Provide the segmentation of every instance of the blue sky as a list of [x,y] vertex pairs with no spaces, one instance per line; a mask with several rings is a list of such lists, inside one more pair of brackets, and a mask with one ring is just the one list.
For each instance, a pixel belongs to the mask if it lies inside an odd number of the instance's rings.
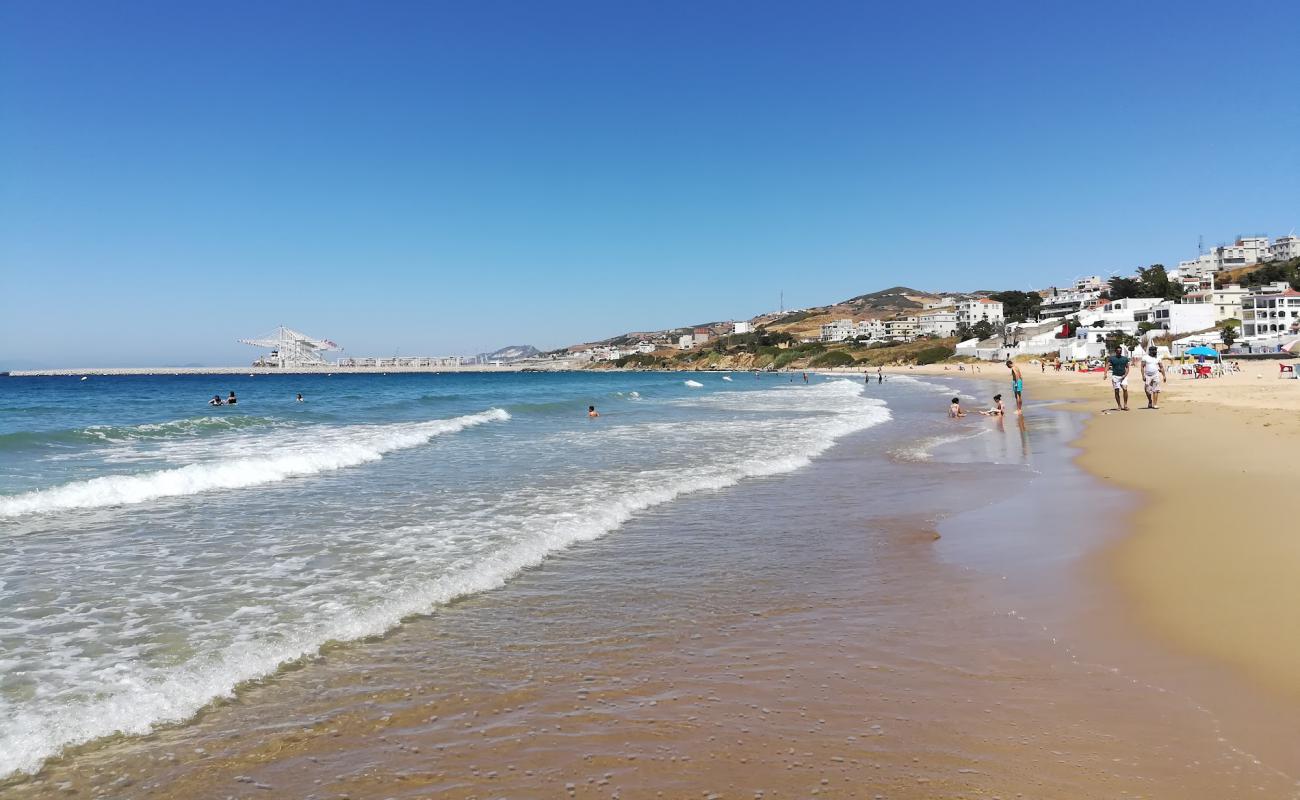
[[554,347],[622,332],[752,315],[776,308],[820,304],[900,283],[924,289],[1024,288],[1194,255],[1198,233],[1211,244],[1245,231],[1283,234],[1300,224],[1300,16],[1287,3],[1096,3],[434,2],[107,3],[6,0],[0,14],[0,362],[74,366],[246,362],[256,353],[233,342],[283,323],[340,342],[354,355],[467,353],[519,342]]

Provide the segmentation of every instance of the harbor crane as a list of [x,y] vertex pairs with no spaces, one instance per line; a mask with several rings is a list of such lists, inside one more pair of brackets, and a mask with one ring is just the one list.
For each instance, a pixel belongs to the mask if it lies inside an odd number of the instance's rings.
[[260,367],[312,367],[329,366],[321,353],[329,351],[335,351],[343,349],[331,340],[312,337],[281,325],[267,335],[258,338],[238,339],[239,343],[261,348],[271,348],[271,353],[261,357],[252,365]]

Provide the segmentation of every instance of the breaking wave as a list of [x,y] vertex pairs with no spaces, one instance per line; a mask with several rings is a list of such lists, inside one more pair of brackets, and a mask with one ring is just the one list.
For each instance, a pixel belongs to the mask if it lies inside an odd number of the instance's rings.
[[217,462],[192,463],[182,467],[135,474],[105,476],[0,498],[0,517],[136,504],[162,498],[199,494],[207,491],[251,487],[353,466],[381,459],[388,452],[423,445],[434,437],[488,422],[509,420],[509,414],[499,408],[446,420],[382,425],[357,425],[323,431],[310,440],[282,449],[272,438],[264,442],[268,455],[248,455]]

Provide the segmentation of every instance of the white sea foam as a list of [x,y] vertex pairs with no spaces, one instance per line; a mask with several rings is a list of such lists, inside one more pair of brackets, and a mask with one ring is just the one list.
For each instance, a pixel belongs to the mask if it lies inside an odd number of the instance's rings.
[[988,433],[993,429],[987,426],[982,426],[975,429],[927,437],[890,451],[890,456],[899,461],[923,462],[933,459],[933,450],[940,446],[977,437]]
[[721,380],[729,382],[733,381],[732,377],[724,375]]
[[[329,640],[353,640],[383,633],[409,615],[427,612],[459,597],[493,589],[555,552],[613,531],[639,512],[687,494],[723,489],[746,479],[799,470],[844,435],[886,422],[891,416],[883,401],[863,397],[862,386],[839,380],[817,386],[709,394],[708,414],[576,429],[560,426],[551,437],[532,438],[529,457],[561,459],[568,471],[540,467],[547,481],[503,484],[481,492],[462,480],[440,505],[409,523],[387,528],[363,514],[360,523],[295,533],[293,526],[254,526],[188,553],[184,536],[171,549],[151,540],[142,543],[137,562],[118,545],[74,588],[79,594],[101,580],[104,596],[94,603],[97,616],[79,627],[65,625],[58,615],[33,621],[14,640],[13,657],[27,661],[27,675],[40,675],[39,701],[6,704],[0,696],[0,774],[34,770],[65,747],[117,733],[143,734],[160,724],[186,720],[215,698],[229,696],[239,683],[273,673],[281,665],[314,653]],[[437,434],[420,425],[354,426],[353,439],[384,429],[386,447],[410,446]],[[185,635],[185,660],[150,658],[139,643],[156,641],[156,626]],[[572,444],[613,451],[619,465],[636,455],[635,469],[576,468],[592,451],[564,450],[565,436]],[[61,549],[37,568],[57,575],[84,555]],[[98,659],[72,657],[84,641],[95,641]],[[69,596],[54,605],[70,615],[83,598]],[[502,411],[471,416],[479,422],[507,418]],[[113,594],[121,584],[133,586],[129,599]]]
[[892,374],[887,376],[887,381],[908,384],[939,393],[952,394],[957,392],[951,387],[946,385],[925,380],[906,375],[894,375]]
[[702,388],[703,384],[694,380],[689,380],[684,381],[685,385],[692,388]]
[[386,453],[425,444],[437,435],[456,432],[478,424],[509,419],[509,414],[497,408],[483,412],[444,420],[384,425],[359,425],[312,433],[311,440],[298,439],[291,448],[280,447],[276,440],[262,437],[247,443],[246,451],[258,451],[269,454],[249,454],[225,460],[188,464],[182,467],[135,474],[105,476],[0,498],[0,518],[67,510],[138,504],[161,498],[191,495],[216,490],[249,487],[349,467],[381,459]]

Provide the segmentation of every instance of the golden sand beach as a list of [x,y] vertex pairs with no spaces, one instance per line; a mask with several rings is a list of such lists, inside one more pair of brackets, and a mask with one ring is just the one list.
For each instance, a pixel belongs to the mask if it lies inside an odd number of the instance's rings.
[[[1136,369],[1131,376],[1130,413],[1114,413],[1112,389],[1101,374],[1045,371],[1023,363],[1028,399],[1062,399],[1090,415],[1078,463],[1095,475],[1141,493],[1144,502],[1134,516],[1131,533],[1121,538],[1108,553],[1108,564],[1133,603],[1140,620],[1182,646],[1230,665],[1277,690],[1300,697],[1300,547],[1300,522],[1294,492],[1300,469],[1300,381],[1279,378],[1278,361],[1242,362],[1240,372],[1209,379],[1169,378],[1158,410],[1148,410]],[[968,377],[1006,381],[1005,368],[995,363]],[[952,375],[952,371],[934,365],[919,371]]]

